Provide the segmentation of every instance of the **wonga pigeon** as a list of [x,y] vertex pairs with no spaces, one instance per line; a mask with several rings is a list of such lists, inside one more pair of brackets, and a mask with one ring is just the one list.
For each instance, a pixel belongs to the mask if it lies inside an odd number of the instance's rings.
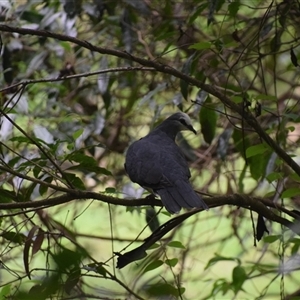
[[192,131],[196,134],[195,129],[191,126],[191,121],[188,115],[181,112],[172,115],[164,121],[146,136],[135,142],[129,147],[126,156],[125,168],[127,173],[132,181],[160,196],[163,203],[167,210],[171,213],[175,213],[179,212],[181,208],[188,208],[201,207],[208,210],[208,207],[202,199],[193,189],[189,181],[190,176],[191,176],[187,162],[182,152],[175,142],[177,133],[184,130],[188,130]]

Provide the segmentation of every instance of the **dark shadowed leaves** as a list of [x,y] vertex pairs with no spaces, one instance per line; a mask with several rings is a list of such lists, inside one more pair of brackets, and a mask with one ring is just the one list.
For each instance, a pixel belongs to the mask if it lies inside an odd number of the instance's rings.
[[269,232],[266,226],[264,218],[259,213],[258,217],[256,229],[256,237],[257,241],[260,241],[263,236],[265,232],[269,234]]
[[151,231],[153,232],[160,226],[157,214],[154,208],[151,207],[146,209],[146,221]]
[[212,141],[215,135],[217,122],[217,114],[214,109],[214,105],[211,102],[210,97],[208,97],[204,104],[201,108],[199,117],[201,126],[201,131],[203,136],[206,143],[211,144]]
[[169,295],[172,296],[177,297],[185,292],[185,288],[181,288],[175,287],[167,283],[156,283],[152,285],[147,287],[146,286],[146,291],[149,296],[154,297],[160,297]]
[[[187,74],[185,75],[190,75],[191,71],[192,64],[195,57],[195,54],[192,54],[185,62],[183,65],[182,69],[182,73]],[[181,79],[180,82],[181,93],[186,101],[187,100],[188,100],[189,85],[186,81]]]
[[67,294],[70,294],[79,281],[81,276],[81,269],[77,267],[74,267],[68,275],[66,282],[65,280],[64,288]]
[[291,60],[292,64],[296,67],[299,66],[297,57],[296,56],[293,49],[291,49],[290,52]]

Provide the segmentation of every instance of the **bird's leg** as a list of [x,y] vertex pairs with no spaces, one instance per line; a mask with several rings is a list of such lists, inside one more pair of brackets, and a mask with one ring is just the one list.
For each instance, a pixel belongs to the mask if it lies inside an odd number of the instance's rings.
[[[150,193],[147,197],[146,195],[146,199],[153,202],[155,199],[156,201],[156,195],[151,193],[151,195]],[[152,206],[150,207],[154,208],[154,203],[149,205]]]

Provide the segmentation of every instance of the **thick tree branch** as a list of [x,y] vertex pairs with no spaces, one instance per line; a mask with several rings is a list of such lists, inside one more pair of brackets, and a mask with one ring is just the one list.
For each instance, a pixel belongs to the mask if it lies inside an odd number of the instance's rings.
[[285,163],[289,166],[300,176],[300,166],[265,132],[251,113],[235,103],[228,97],[213,86],[206,84],[171,67],[163,64],[157,61],[149,60],[132,55],[126,51],[122,51],[106,48],[99,47],[91,44],[89,42],[65,35],[43,30],[37,30],[15,27],[4,25],[0,25],[0,31],[7,32],[16,32],[23,35],[27,35],[27,34],[36,36],[52,38],[63,41],[67,41],[88,49],[102,54],[111,55],[128,60],[136,62],[144,66],[153,68],[160,72],[174,76],[183,80],[190,84],[202,89],[221,100],[224,105],[239,114],[257,133],[278,155]]
[[[296,234],[300,235],[300,226],[299,222],[294,223],[273,213],[270,209],[261,202],[247,195],[234,194],[229,196],[215,197],[209,199],[205,199],[205,202],[211,207],[215,207],[221,205],[219,204],[223,202],[222,207],[225,203],[234,205],[255,211],[259,214],[268,219],[283,225],[291,230]],[[123,254],[117,252],[115,253],[118,257],[117,268],[122,268],[131,262],[145,258],[147,254],[146,252],[151,246],[176,227],[190,217],[202,211],[204,209],[195,209],[188,212],[173,218],[162,225],[154,232],[150,236],[145,239],[143,244],[132,250]]]
[[[127,200],[114,197],[93,192],[89,192],[70,189],[68,193],[60,196],[47,199],[27,202],[5,203],[0,203],[0,209],[4,210],[11,209],[19,209],[34,208],[41,209],[45,207],[54,206],[69,202],[75,200],[91,199],[114,205],[119,205],[128,207],[149,205],[162,207],[161,201],[147,197],[142,199]],[[256,212],[269,220],[280,224],[290,229],[294,232],[298,234],[300,233],[300,228],[292,222],[274,213],[270,208],[275,206],[271,201],[269,202],[264,199],[256,198],[247,195],[237,194],[224,196],[208,197],[204,199],[207,204],[211,208],[227,205],[233,205],[251,210]],[[187,218],[201,211],[201,209],[195,209],[186,213],[172,219],[172,220],[181,220],[179,223],[183,222]],[[276,210],[279,211],[283,210],[297,220],[298,215],[276,205]],[[171,223],[175,225],[174,221]]]

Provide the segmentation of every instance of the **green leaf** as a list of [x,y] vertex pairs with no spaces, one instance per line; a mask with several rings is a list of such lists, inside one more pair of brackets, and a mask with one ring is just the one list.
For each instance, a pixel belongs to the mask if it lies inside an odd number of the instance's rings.
[[231,99],[232,101],[238,104],[238,103],[242,103],[244,100],[244,98],[240,96],[233,96]]
[[281,235],[270,235],[263,238],[263,239],[265,243],[271,243],[269,244],[273,243],[281,238]]
[[234,144],[236,148],[245,159],[245,149],[246,149],[251,146],[250,142],[250,138],[249,135],[245,134],[239,130],[235,129],[234,130],[232,135],[233,141],[234,139]]
[[212,141],[215,135],[217,122],[217,114],[214,109],[214,105],[211,102],[210,97],[208,97],[204,104],[201,108],[199,116],[201,127],[201,131],[203,136],[206,143],[211,144]]
[[241,290],[243,284],[247,278],[247,275],[243,267],[241,266],[237,266],[233,269],[232,276],[232,283],[234,290],[235,294],[236,293]]
[[183,249],[185,249],[185,246],[179,241],[172,241],[168,243],[168,246],[171,247]]
[[96,160],[92,157],[76,151],[70,154],[66,157],[66,160],[68,160],[71,162],[75,162],[79,163],[78,165],[68,168],[68,170],[79,170],[85,172],[93,172],[97,174],[110,175],[112,175],[111,172],[104,168],[98,166]]
[[70,294],[71,292],[75,287],[79,281],[81,276],[81,269],[77,266],[73,268],[67,278],[64,284],[64,288],[67,294]]
[[272,95],[260,94],[258,95],[257,95],[253,98],[256,100],[266,100],[277,101],[277,97]]
[[236,261],[240,262],[240,260],[238,258],[226,257],[221,256],[217,254],[215,254],[215,257],[214,257],[208,261],[208,262],[204,270],[205,270],[214,265],[218,262],[221,261]]
[[106,188],[105,189],[105,193],[114,194],[116,193],[116,189],[113,187],[108,187]]
[[[48,188],[48,186],[46,185],[40,185],[39,190],[40,195],[42,196],[47,192]],[[51,183],[53,179],[52,175],[47,177],[42,180],[47,183]]]
[[9,203],[13,201],[17,201],[18,199],[18,197],[14,191],[10,191],[5,189],[0,188],[0,203]]
[[159,248],[161,246],[157,243],[155,243],[149,247],[148,250],[151,250]]
[[236,1],[232,1],[228,6],[229,16],[235,18],[238,11],[240,7],[240,1],[238,0],[234,0]]
[[281,195],[282,198],[289,198],[300,195],[300,188],[294,187],[295,188],[290,188],[285,190]]
[[268,181],[270,183],[276,180],[283,179],[284,175],[282,172],[273,172],[269,174],[266,177],[266,178]]
[[156,260],[154,261],[153,261],[146,266],[143,272],[144,273],[149,272],[147,271],[151,271],[158,268],[162,265],[163,265],[164,262],[160,260]]
[[149,207],[147,208],[146,209],[146,223],[148,224],[149,228],[152,232],[154,232],[159,228],[160,224],[158,218],[158,216],[154,208],[150,207]]
[[84,130],[85,129],[80,129],[76,131],[72,134],[73,139],[76,140],[81,136]]
[[8,231],[10,232],[5,232],[1,234],[2,237],[7,240],[11,242],[13,242],[20,245],[24,243],[26,239],[26,236],[24,234],[15,232],[13,231]]
[[248,159],[249,166],[251,175],[255,180],[258,180],[266,175],[265,174],[266,169],[269,159],[270,155],[271,155],[269,151],[266,151],[264,154],[260,155],[256,155],[249,158]]
[[167,259],[165,260],[165,264],[166,264],[171,267],[175,267],[177,265],[178,261],[178,259],[176,258],[172,258],[174,259]]
[[198,42],[200,43],[196,43],[190,46],[189,45],[189,49],[203,50],[204,49],[210,49],[212,44],[211,42]]
[[70,182],[73,186],[81,190],[86,190],[86,188],[82,180],[75,174],[71,173],[66,173],[65,171],[64,175]]
[[253,156],[263,154],[268,148],[263,144],[259,144],[257,145],[251,146],[246,149],[246,157],[249,158]]
[[0,292],[0,299],[2,300],[9,299],[9,297],[11,289],[11,284],[5,284],[7,285],[3,286]]
[[[191,71],[192,62],[193,62],[195,55],[196,54],[192,54],[185,62],[183,65],[182,69],[182,73],[188,75],[190,75]],[[181,79],[180,81],[180,85],[181,93],[186,101],[188,98],[188,93],[189,83],[186,81]]]
[[177,297],[185,292],[185,288],[180,287],[182,288],[175,287],[167,283],[156,283],[152,285],[146,290],[150,297],[157,298],[164,295],[171,295],[175,297]]
[[291,249],[291,255],[297,254],[299,250],[300,245],[298,244],[294,244],[292,248]]

